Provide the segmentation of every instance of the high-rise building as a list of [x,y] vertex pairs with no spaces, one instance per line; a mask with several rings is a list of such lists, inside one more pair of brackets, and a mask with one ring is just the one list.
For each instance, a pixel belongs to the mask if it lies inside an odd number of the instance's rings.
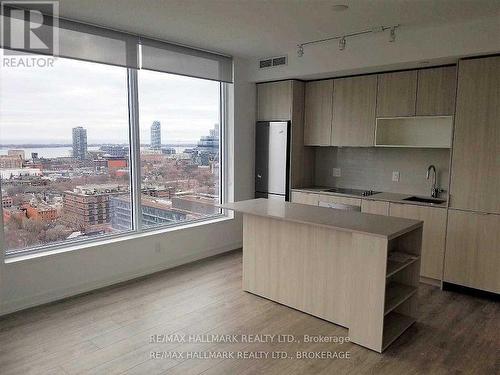
[[218,159],[219,149],[219,125],[215,124],[213,128],[209,130],[209,136],[201,136],[197,144],[197,147],[192,150],[191,154],[191,158],[195,164],[206,166],[210,166],[213,161]]
[[161,123],[158,121],[153,121],[152,125],[151,126],[151,143],[150,148],[156,150],[160,150],[161,148]]
[[213,128],[209,130],[209,135],[207,136],[201,136],[200,139],[197,144],[198,148],[206,150],[213,150],[218,152],[219,144],[219,125],[215,124]]
[[85,160],[87,157],[87,130],[80,126],[81,127],[76,127],[72,129],[73,151],[73,157],[78,160]]
[[105,157],[109,155],[109,156],[114,157],[119,157],[123,158],[128,156],[129,154],[129,148],[128,146],[118,145],[104,145],[100,147],[100,150],[105,153]]

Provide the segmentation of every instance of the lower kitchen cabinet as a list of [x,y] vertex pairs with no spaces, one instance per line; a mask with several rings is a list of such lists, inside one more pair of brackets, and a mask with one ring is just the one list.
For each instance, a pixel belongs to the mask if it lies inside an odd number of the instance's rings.
[[318,194],[301,192],[296,191],[292,191],[291,196],[291,201],[294,203],[306,204],[318,206],[319,195]]
[[420,220],[424,221],[422,241],[421,264],[420,276],[437,280],[442,280],[443,261],[445,248],[447,210],[444,208],[428,207],[406,204],[402,204],[390,203],[390,216]]
[[361,207],[361,199],[346,197],[336,196],[332,195],[311,193],[298,191],[292,191],[291,196],[291,200],[293,203],[297,203],[313,205],[319,205],[334,204],[338,203],[340,204],[356,206]]
[[449,210],[444,275],[444,281],[464,286],[496,293],[500,293],[500,215],[469,212],[454,210]]
[[361,203],[361,212],[366,213],[376,214],[388,216],[389,214],[389,202],[379,201],[369,200],[363,199]]
[[361,207],[361,199],[355,198],[337,196],[329,195],[324,195],[320,194],[318,195],[319,201],[319,205],[332,204],[339,204],[355,206]]

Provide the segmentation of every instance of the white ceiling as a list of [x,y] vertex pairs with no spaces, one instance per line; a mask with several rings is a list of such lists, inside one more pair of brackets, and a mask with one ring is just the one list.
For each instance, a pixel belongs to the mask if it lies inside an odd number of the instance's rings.
[[[388,25],[400,23],[404,26],[421,26],[446,23],[460,22],[483,17],[500,16],[500,0],[104,0],[60,0],[60,16],[101,25],[238,56],[250,58],[273,56],[293,50],[298,43],[345,33],[383,24]],[[332,8],[334,4],[348,4],[350,9],[342,12],[334,12]]]

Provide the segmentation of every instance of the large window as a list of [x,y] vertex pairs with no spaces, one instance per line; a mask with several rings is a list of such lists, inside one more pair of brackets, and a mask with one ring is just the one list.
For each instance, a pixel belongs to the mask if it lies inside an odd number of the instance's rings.
[[[158,72],[136,70],[102,64],[59,58],[52,67],[2,69],[0,79],[0,163],[4,245],[7,254],[41,251],[54,246],[63,246],[76,242],[95,240],[109,236],[212,218],[221,212],[214,204],[221,202],[221,102],[222,82]],[[130,73],[136,76],[138,84],[132,96],[127,77]],[[130,105],[138,108],[139,123],[135,123],[128,114]],[[133,142],[134,126],[137,130],[139,142]],[[133,175],[139,176],[134,191]],[[141,163],[133,165],[134,154]]]
[[[0,166],[5,247],[10,252],[50,245],[70,240],[87,239],[120,232],[131,227],[130,218],[129,136],[127,90],[127,68],[104,65],[60,58],[51,68],[22,67],[2,69],[0,77]],[[113,213],[112,201],[118,199],[128,203],[128,225],[124,227],[113,226],[111,220]]]
[[[117,236],[209,219],[222,214],[216,204],[222,202],[223,172],[224,85],[233,81],[232,57],[64,19],[43,14],[39,34],[43,44],[19,43],[26,40],[21,33],[31,28],[26,15],[31,13],[4,5],[2,19],[8,25],[25,23],[24,28],[17,27],[8,38],[0,38],[0,130],[0,172],[2,232],[0,248],[10,255],[39,251]],[[45,48],[51,45],[59,52],[56,59]]]
[[221,83],[212,81],[150,71],[140,71],[138,76],[141,149],[140,153],[141,167],[141,185],[142,225],[146,228],[167,224],[173,224],[188,220],[197,220],[219,214],[219,209],[213,205],[220,202],[220,105]]

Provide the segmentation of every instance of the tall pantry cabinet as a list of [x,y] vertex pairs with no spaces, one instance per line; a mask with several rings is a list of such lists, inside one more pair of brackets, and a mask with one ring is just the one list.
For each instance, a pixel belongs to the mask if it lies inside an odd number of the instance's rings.
[[444,281],[497,293],[500,293],[500,104],[500,56],[462,60],[459,64],[456,112],[450,188],[450,208],[448,217],[444,277]]

